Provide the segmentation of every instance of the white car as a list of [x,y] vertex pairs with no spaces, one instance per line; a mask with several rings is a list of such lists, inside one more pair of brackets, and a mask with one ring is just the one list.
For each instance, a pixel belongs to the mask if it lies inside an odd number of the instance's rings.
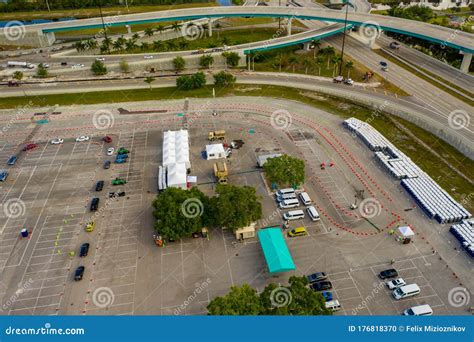
[[401,278],[396,278],[398,279],[391,280],[385,283],[390,290],[394,290],[395,289],[406,285],[406,282]]
[[103,57],[99,57],[95,59],[98,61],[105,61],[105,58]]
[[145,54],[144,59],[152,59],[155,58],[151,55],[146,55]]
[[65,141],[64,140],[60,138],[56,138],[52,140],[51,139],[51,144],[61,144]]
[[110,148],[108,148],[107,151],[107,155],[109,156],[113,155],[114,151],[114,148],[112,147]]
[[84,64],[75,64],[71,66],[73,67],[71,68],[75,69],[79,69],[84,67]]
[[77,138],[76,137],[76,142],[84,142],[89,140],[90,138],[87,136],[81,136]]
[[232,149],[228,148],[225,150],[225,154],[226,158],[229,158],[230,157],[232,153]]

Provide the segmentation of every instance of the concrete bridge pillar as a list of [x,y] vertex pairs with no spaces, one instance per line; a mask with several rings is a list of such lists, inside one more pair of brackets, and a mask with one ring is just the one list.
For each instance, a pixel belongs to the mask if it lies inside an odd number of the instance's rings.
[[292,18],[289,18],[287,24],[287,36],[290,36],[291,35],[292,27]]
[[311,42],[305,42],[304,45],[304,51],[308,51],[310,50]]
[[213,19],[209,18],[208,23],[208,33],[209,37],[212,37],[212,20]]
[[469,68],[472,61],[472,56],[474,56],[470,53],[464,52],[464,53],[460,69],[462,73],[467,73],[469,72]]
[[130,25],[126,25],[126,27],[128,35],[131,35],[132,34],[132,30]]

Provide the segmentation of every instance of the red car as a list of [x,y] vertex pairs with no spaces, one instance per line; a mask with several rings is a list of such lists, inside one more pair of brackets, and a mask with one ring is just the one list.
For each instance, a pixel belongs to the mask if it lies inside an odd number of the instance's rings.
[[26,151],[36,148],[38,145],[34,143],[30,143],[28,144],[23,147],[23,151]]
[[103,139],[104,142],[108,143],[112,142],[112,138],[109,136],[105,136]]

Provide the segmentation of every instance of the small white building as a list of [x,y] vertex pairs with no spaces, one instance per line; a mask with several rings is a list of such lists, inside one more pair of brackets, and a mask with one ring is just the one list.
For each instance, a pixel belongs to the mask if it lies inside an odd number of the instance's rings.
[[167,170],[167,186],[170,187],[176,187],[185,190],[187,189],[187,171],[186,164],[184,163],[176,163],[168,165]]
[[223,144],[212,144],[210,145],[206,145],[206,155],[208,160],[226,158],[225,152]]
[[248,226],[240,228],[235,231],[235,236],[237,240],[242,240],[255,237],[255,229],[256,223],[252,223]]

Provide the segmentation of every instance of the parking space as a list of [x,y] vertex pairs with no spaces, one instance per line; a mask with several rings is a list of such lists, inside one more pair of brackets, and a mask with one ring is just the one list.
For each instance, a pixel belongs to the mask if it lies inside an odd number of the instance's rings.
[[[304,275],[318,271],[325,271],[333,286],[332,293],[342,306],[341,314],[397,315],[411,305],[429,303],[437,314],[463,314],[463,309],[449,306],[446,294],[460,282],[451,268],[462,269],[468,265],[464,260],[441,258],[430,242],[440,244],[440,234],[432,235],[432,224],[418,213],[403,211],[412,204],[389,179],[351,139],[343,134],[339,119],[321,111],[314,111],[320,120],[314,120],[303,105],[294,106],[293,123],[288,130],[274,129],[270,119],[273,107],[249,98],[247,102],[223,101],[218,117],[198,110],[204,105],[198,101],[189,106],[187,119],[182,115],[183,105],[177,101],[166,103],[120,104],[130,112],[121,115],[114,109],[114,125],[102,132],[92,125],[92,116],[100,107],[65,110],[35,133],[38,148],[21,154],[7,181],[0,184],[2,203],[15,199],[22,209],[18,217],[1,212],[0,265],[5,279],[0,284],[0,293],[3,303],[9,302],[3,314],[84,314],[89,315],[114,314],[205,314],[209,301],[228,292],[230,286],[246,283],[260,291],[270,282],[285,284],[291,275]],[[198,188],[210,195],[214,193],[215,185],[211,161],[202,159],[201,152],[208,143],[207,131],[225,128],[229,139],[243,139],[245,143],[242,148],[234,151],[228,162],[230,184],[254,186],[261,198],[264,214],[257,227],[282,226],[284,210],[278,209],[273,192],[256,165],[256,155],[271,153],[287,153],[305,160],[307,180],[303,187],[307,191],[321,215],[321,221],[313,222],[308,217],[290,223],[290,228],[304,226],[309,234],[301,237],[285,237],[297,271],[270,277],[257,237],[238,243],[232,233],[213,228],[208,239],[188,238],[157,248],[152,239],[154,221],[151,204],[156,194],[156,173],[162,159],[161,150],[163,130],[188,128],[190,133],[192,174],[198,177]],[[394,300],[386,287],[376,276],[380,271],[394,266],[407,282],[417,283],[421,289],[420,295],[401,301]],[[7,133],[8,141],[0,140],[0,158],[5,159],[15,153],[29,134],[22,124]],[[349,208],[360,190],[365,190],[365,198],[374,197],[380,205],[379,213],[369,219],[362,218],[360,212]],[[408,222],[418,229],[414,244],[401,245],[387,233],[389,229]],[[104,170],[103,161],[115,159],[104,154],[108,146],[128,148],[130,152],[127,162]],[[73,281],[74,271],[79,266],[85,266],[83,281]],[[90,243],[89,255],[83,259],[78,256],[80,245]],[[89,212],[91,197],[100,198],[99,211]],[[76,143],[75,136],[89,134],[90,141]],[[110,182],[117,177],[125,179],[127,184],[113,186]],[[108,198],[107,192],[124,191],[126,196]],[[64,138],[64,144],[52,145],[47,142],[56,137]],[[18,238],[22,227],[29,229],[30,237]],[[104,179],[104,190],[95,192],[95,183]],[[85,227],[92,219],[95,223],[94,232],[86,232]],[[101,141],[105,134],[113,138],[111,145]]]

